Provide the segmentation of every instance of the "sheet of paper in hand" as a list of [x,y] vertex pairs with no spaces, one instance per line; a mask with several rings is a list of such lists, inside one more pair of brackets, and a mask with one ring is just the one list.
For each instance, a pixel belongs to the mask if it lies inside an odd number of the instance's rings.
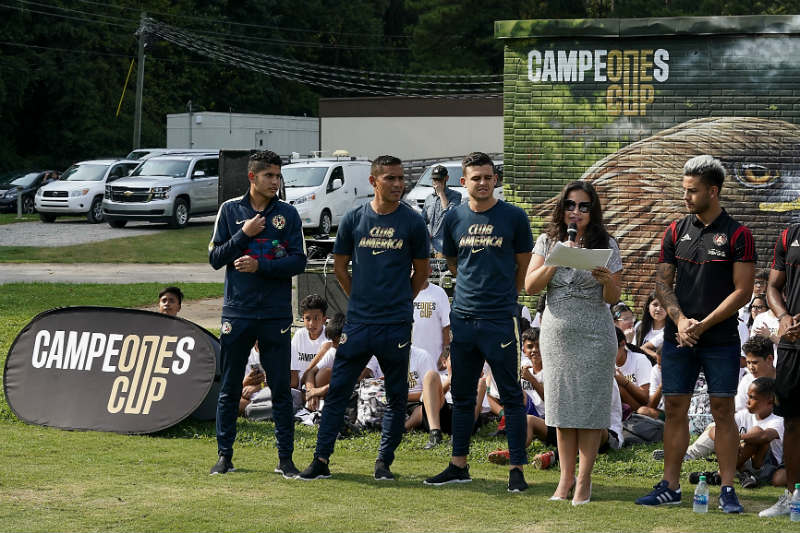
[[600,266],[605,267],[610,259],[612,253],[612,249],[594,249],[574,248],[566,246],[559,242],[556,244],[551,253],[545,260],[545,266],[560,266],[586,270],[591,270],[596,267]]

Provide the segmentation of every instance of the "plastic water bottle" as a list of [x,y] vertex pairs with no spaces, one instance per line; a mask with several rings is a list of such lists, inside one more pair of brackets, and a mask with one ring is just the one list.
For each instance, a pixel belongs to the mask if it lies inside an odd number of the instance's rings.
[[696,513],[707,513],[708,509],[709,490],[705,476],[700,476],[699,482],[694,492],[693,505],[693,511]]
[[793,522],[800,522],[800,483],[796,483],[795,488],[790,503],[790,520]]

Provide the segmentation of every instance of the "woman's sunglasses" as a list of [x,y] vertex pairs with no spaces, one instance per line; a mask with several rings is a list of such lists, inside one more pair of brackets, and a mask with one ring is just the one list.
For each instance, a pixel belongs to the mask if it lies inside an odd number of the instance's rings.
[[581,213],[589,213],[592,206],[592,202],[583,202],[577,203],[572,200],[564,200],[564,206],[565,210],[570,212],[574,211],[576,206]]

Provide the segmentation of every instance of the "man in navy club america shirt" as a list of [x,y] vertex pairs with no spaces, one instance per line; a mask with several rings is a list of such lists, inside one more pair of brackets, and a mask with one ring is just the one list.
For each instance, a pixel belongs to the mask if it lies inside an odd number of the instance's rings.
[[451,327],[453,338],[451,349],[453,411],[452,434],[453,448],[451,462],[443,472],[424,481],[428,485],[471,482],[466,459],[473,427],[477,385],[485,361],[489,363],[494,379],[498,386],[506,418],[506,429],[510,453],[509,492],[520,492],[528,488],[521,467],[527,463],[525,444],[527,430],[523,396],[520,384],[520,335],[517,317],[517,298],[523,284],[533,245],[533,241],[528,218],[522,209],[495,198],[493,193],[497,178],[492,161],[486,154],[474,152],[464,157],[462,184],[468,190],[469,200],[447,214],[444,223],[443,249],[450,271],[457,275],[454,301],[451,310]]
[[[322,413],[314,459],[300,475],[301,479],[307,480],[331,477],[328,464],[340,428],[343,422],[344,411],[358,377],[372,356],[376,356],[384,374],[388,406],[382,421],[382,437],[374,474],[377,480],[393,480],[394,476],[389,468],[394,459],[394,452],[402,439],[408,390],[407,380],[413,316],[413,299],[425,283],[429,269],[429,249],[428,232],[422,217],[401,200],[404,189],[402,161],[392,156],[379,156],[373,162],[369,179],[375,190],[375,197],[370,202],[347,212],[339,226],[333,252],[335,274],[344,291],[349,295],[347,317],[333,367],[329,390]],[[352,260],[352,277],[347,269]]]
[[708,155],[691,158],[684,166],[682,182],[683,196],[689,215],[671,223],[663,235],[656,279],[656,294],[668,315],[664,333],[661,367],[666,416],[664,432],[664,477],[650,493],[636,500],[636,504],[653,506],[681,503],[679,478],[689,439],[688,411],[698,373],[702,370],[707,381],[712,413],[716,426],[716,446],[722,486],[718,506],[726,513],[739,513],[743,511],[733,488],[739,438],[734,416],[734,401],[739,379],[740,344],[737,321],[738,310],[749,301],[753,289],[756,255],[753,237],[749,229],[730,217],[719,203],[726,170],[719,161]]
[[258,339],[261,364],[265,370],[272,397],[279,462],[276,471],[288,479],[300,474],[292,461],[294,434],[293,406],[290,389],[291,295],[291,277],[304,271],[306,260],[301,220],[294,207],[280,200],[277,195],[281,182],[281,157],[269,150],[251,155],[248,164],[249,192],[243,196],[226,201],[219,209],[209,250],[209,262],[215,270],[226,266],[225,287],[220,340],[221,387],[217,405],[216,428],[219,460],[211,470],[211,474],[223,474],[233,470],[232,457],[242,383],[250,351]]

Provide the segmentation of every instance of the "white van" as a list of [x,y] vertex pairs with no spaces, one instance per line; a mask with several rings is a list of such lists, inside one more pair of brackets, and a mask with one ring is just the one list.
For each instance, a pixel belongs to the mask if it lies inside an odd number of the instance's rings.
[[281,167],[286,193],[286,200],[296,208],[300,216],[304,228],[316,228],[322,234],[329,234],[333,226],[338,226],[341,219],[347,211],[371,200],[375,193],[369,181],[371,163],[366,159],[346,158],[312,158],[289,164]]
[[[427,167],[414,187],[405,197],[405,201],[412,207],[419,212],[421,212],[426,198],[433,192],[433,185],[431,176],[433,168],[439,165],[445,166],[448,171],[448,187],[460,193],[462,197],[462,201],[466,201],[468,197],[466,188],[462,187],[460,181],[462,174],[461,160],[449,160],[435,163]],[[503,160],[495,161],[495,168],[498,175],[498,181],[494,192],[494,196],[499,199],[504,199],[504,195],[502,186],[503,168]]]

